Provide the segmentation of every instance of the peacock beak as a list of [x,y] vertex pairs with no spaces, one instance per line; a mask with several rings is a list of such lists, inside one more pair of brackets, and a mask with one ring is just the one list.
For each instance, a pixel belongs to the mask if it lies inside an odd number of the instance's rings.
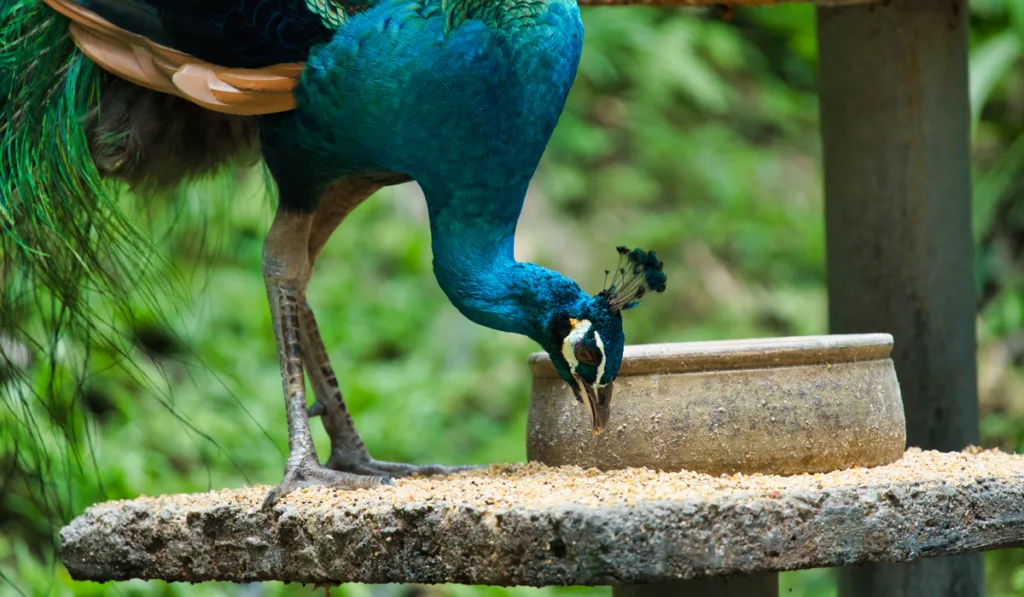
[[610,417],[610,404],[613,388],[612,383],[601,386],[592,386],[586,383],[577,375],[573,373],[574,379],[578,387],[577,395],[582,398],[587,411],[589,421],[595,435],[601,433],[607,425]]

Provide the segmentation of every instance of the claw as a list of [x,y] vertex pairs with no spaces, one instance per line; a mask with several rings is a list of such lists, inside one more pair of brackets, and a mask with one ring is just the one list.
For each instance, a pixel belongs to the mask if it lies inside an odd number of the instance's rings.
[[269,491],[261,507],[261,510],[267,510],[271,509],[276,502],[281,498],[280,494],[279,489],[280,488],[276,487],[270,491]]

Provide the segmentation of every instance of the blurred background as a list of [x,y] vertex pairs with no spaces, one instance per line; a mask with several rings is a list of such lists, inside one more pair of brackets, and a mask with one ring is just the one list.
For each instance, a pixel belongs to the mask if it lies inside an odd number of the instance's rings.
[[[666,263],[670,288],[624,318],[628,342],[639,343],[827,333],[824,246],[813,7],[785,5],[763,9],[585,9],[586,41],[578,78],[533,185],[518,229],[517,256],[560,270],[596,293],[619,244],[655,249]],[[175,314],[166,327],[152,301],[140,299],[131,317],[116,317],[124,341],[112,349],[92,349],[86,378],[75,381],[73,365],[87,350],[71,338],[54,347],[67,367],[51,369],[32,347],[8,345],[34,384],[66,387],[65,413],[16,399],[16,377],[0,375],[0,595],[312,595],[323,591],[274,583],[181,585],[135,582],[104,585],[71,582],[55,555],[56,528],[90,504],[108,499],[274,483],[280,479],[287,442],[277,361],[261,274],[261,246],[273,209],[256,168],[224,184],[185,188],[174,206],[125,204],[150,222],[175,270],[153,269],[152,276],[173,280],[181,294],[157,296],[157,306]],[[381,459],[455,464],[523,461],[529,377],[525,359],[536,348],[528,339],[487,330],[468,322],[449,304],[433,280],[425,206],[415,184],[384,191],[356,211],[333,238],[317,265],[310,294],[350,408],[373,454]],[[971,39],[977,311],[983,444],[1017,452],[1024,450],[1024,4],[1011,0],[971,0]],[[351,597],[611,595],[609,589],[522,589],[347,585],[332,594]],[[1018,549],[985,556],[989,596],[1024,595],[1024,553]],[[784,573],[782,594],[809,597],[835,596],[830,570]],[[46,454],[18,450],[29,442],[26,418],[35,419]],[[46,422],[55,416],[71,421],[73,449]],[[41,480],[52,499],[38,499]]]

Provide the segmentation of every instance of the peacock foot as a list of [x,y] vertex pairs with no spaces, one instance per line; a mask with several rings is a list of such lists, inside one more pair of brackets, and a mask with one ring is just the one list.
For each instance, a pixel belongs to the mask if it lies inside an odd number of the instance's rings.
[[311,418],[320,418],[331,443],[331,454],[325,466],[334,471],[360,476],[380,477],[384,478],[418,476],[442,476],[464,471],[485,468],[481,465],[448,466],[435,464],[417,465],[376,460],[370,454],[355,428],[340,393],[334,386],[332,397],[326,401],[316,400],[307,410],[307,415]]
[[394,484],[389,475],[372,473],[361,474],[352,472],[333,470],[320,464],[311,456],[294,464],[290,461],[286,466],[284,481],[267,494],[262,506],[263,509],[268,509],[289,493],[299,488],[317,485],[349,490],[363,488],[367,489]]
[[434,464],[420,465],[382,461],[360,454],[357,458],[353,458],[349,455],[333,452],[326,465],[328,469],[344,473],[361,476],[379,477],[387,479],[414,476],[443,476],[465,471],[486,468],[482,465],[472,465],[450,466]]

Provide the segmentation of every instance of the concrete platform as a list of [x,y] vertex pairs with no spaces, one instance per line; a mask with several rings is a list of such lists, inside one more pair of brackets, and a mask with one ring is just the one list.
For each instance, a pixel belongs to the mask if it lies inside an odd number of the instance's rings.
[[899,462],[875,468],[788,477],[755,475],[716,477],[689,472],[660,473],[640,468],[605,472],[568,467],[555,469],[534,464],[498,466],[445,479],[427,478],[399,480],[395,487],[346,492],[313,487],[286,497],[271,513],[258,509],[269,486],[113,502],[94,505],[62,531],[62,559],[74,578],[103,581],[137,578],[177,581],[261,581],[401,583],[456,583],[502,585],[603,585],[636,584],[756,572],[843,565],[861,562],[892,562],[1024,545],[1024,456],[993,452],[940,453],[909,450]]

